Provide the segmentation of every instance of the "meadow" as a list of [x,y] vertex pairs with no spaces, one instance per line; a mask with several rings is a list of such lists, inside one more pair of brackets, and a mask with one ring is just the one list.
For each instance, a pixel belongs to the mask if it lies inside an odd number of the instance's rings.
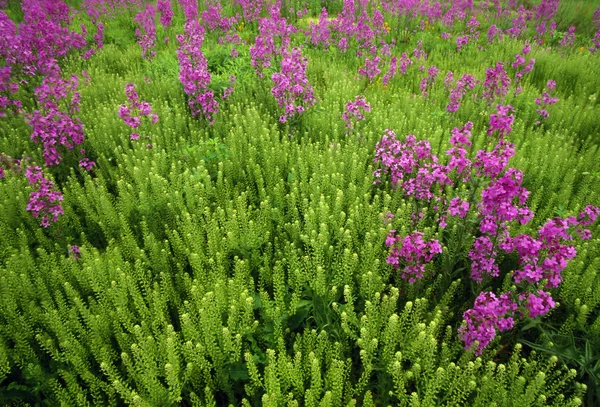
[[563,0],[229,0],[0,0],[0,404],[8,406],[424,406],[600,406],[600,1]]

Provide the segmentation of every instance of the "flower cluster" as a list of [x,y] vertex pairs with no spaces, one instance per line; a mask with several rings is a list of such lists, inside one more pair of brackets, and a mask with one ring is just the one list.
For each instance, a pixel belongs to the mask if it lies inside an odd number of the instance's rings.
[[[96,32],[93,37],[94,39],[94,45],[90,45],[88,49],[82,56],[82,58],[87,60],[92,56],[99,50],[103,48],[104,42],[103,44],[104,38],[104,24],[99,21],[96,24]],[[86,33],[85,26],[82,25],[81,27],[84,34]]]
[[[546,109],[546,107],[554,104],[558,102],[558,98],[550,96],[550,92],[554,91],[556,87],[556,82],[553,80],[549,80],[546,85],[546,89],[543,93],[541,98],[536,98],[535,103],[541,108],[535,111],[540,115],[543,120],[549,117],[549,113]],[[535,124],[539,124],[539,121]]]
[[549,21],[553,19],[557,12],[560,0],[542,0],[539,4],[535,9],[535,16],[536,20],[545,20]]
[[242,7],[244,19],[249,22],[257,20],[262,10],[263,6],[263,0],[235,0],[233,4],[238,4]]
[[[519,269],[513,272],[514,282],[527,289],[519,294],[511,295],[505,292],[498,300],[492,292],[482,292],[477,299],[474,307],[463,314],[465,323],[459,328],[459,333],[467,349],[471,349],[475,341],[479,341],[475,353],[480,355],[483,350],[494,338],[497,330],[501,332],[513,327],[516,317],[525,317],[534,318],[545,315],[556,305],[549,293],[541,288],[555,288],[562,282],[561,272],[576,255],[576,251],[573,245],[564,243],[574,240],[570,229],[575,228],[581,239],[591,239],[591,231],[582,227],[591,225],[600,215],[600,208],[588,205],[578,217],[558,218],[551,219],[538,230],[539,238],[535,238],[529,235],[521,234],[512,238],[506,234],[497,248],[508,253],[516,252],[519,256]],[[470,254],[480,269],[487,269],[492,276],[498,276],[498,267],[490,260],[497,255],[490,239],[486,237],[484,241],[477,238],[473,248],[477,255]],[[539,284],[547,280],[545,287]],[[521,312],[514,312],[519,308]]]
[[171,1],[169,0],[157,0],[156,4],[156,8],[160,15],[160,23],[165,29],[168,28],[171,23],[174,14],[172,10]]
[[142,56],[149,60],[155,56],[156,52],[155,50],[156,46],[156,27],[155,23],[156,15],[156,8],[150,3],[146,5],[145,10],[140,12],[135,16],[134,21],[139,24],[140,28],[136,28],[136,35],[138,39],[138,43],[142,49]]
[[[380,163],[383,168],[375,171],[375,177],[380,179],[384,173],[390,173],[392,184],[395,188],[399,183],[407,196],[412,196],[419,200],[428,202],[436,196],[432,190],[436,185],[440,187],[452,183],[448,176],[449,169],[445,166],[439,164],[437,156],[431,153],[431,146],[427,140],[417,141],[414,135],[407,135],[404,143],[396,139],[395,133],[388,129],[376,147],[375,163]],[[374,183],[381,183],[378,179]]]
[[[152,112],[152,108],[148,102],[140,100],[136,90],[136,86],[132,83],[127,83],[125,86],[125,90],[128,100],[129,106],[126,104],[122,104],[119,109],[119,115],[126,125],[135,130],[142,125],[142,117],[150,118],[151,123],[153,124],[157,123],[159,118],[157,114]],[[130,140],[138,140],[140,136],[136,131],[130,135]]]
[[456,40],[457,50],[457,51],[461,51],[461,49],[467,45],[468,45],[469,41],[469,35],[465,35],[463,36],[457,36]]
[[281,71],[272,75],[274,85],[271,92],[276,99],[280,107],[284,108],[285,112],[280,118],[280,122],[284,123],[290,118],[298,114],[303,113],[306,108],[312,106],[316,101],[313,90],[306,76],[306,69],[308,62],[306,58],[302,56],[300,48],[294,48],[290,51],[284,51],[281,66]]
[[263,77],[263,69],[271,67],[272,56],[283,56],[290,46],[291,40],[291,35],[298,30],[292,25],[287,23],[286,19],[280,16],[279,9],[275,6],[270,9],[270,16],[267,18],[259,18],[259,35],[256,36],[254,44],[250,48],[251,62],[259,77]]
[[378,67],[381,60],[380,56],[376,56],[372,58],[367,57],[365,60],[364,66],[365,67],[361,66],[358,71],[359,75],[365,76],[368,80],[370,84],[376,79],[374,78],[382,72]]
[[461,102],[463,98],[466,94],[468,90],[473,90],[478,82],[475,77],[469,74],[463,74],[458,80],[453,88],[450,92],[449,98],[450,100],[446,107],[447,112],[452,113],[458,111]]
[[[64,145],[71,152],[76,145],[82,144],[84,140],[83,126],[79,119],[73,116],[79,112],[80,95],[76,90],[78,86],[78,77],[74,75],[68,81],[57,76],[50,76],[45,78],[42,83],[35,91],[36,98],[41,109],[25,115],[27,122],[32,128],[31,140],[42,144],[44,161],[47,166],[58,165],[63,158],[57,148]],[[61,111],[59,105],[66,105],[67,111]]]
[[515,55],[515,61],[511,64],[512,68],[516,69],[514,85],[515,87],[514,91],[514,95],[517,96],[522,93],[522,89],[521,82],[525,74],[529,73],[533,69],[535,62],[535,58],[530,58],[529,62],[526,64],[525,56],[528,55],[531,49],[530,44],[526,42],[520,54]]
[[19,25],[18,29],[4,10],[0,10],[0,55],[4,60],[6,65],[12,68],[11,73],[14,77],[53,74],[58,74],[60,69],[57,63],[57,59],[66,55],[70,50],[83,48],[86,44],[85,38],[81,34],[69,30],[71,19],[69,7],[61,2],[45,0],[23,2],[21,6],[25,18]]
[[496,26],[496,24],[492,24],[489,29],[487,35],[487,39],[489,44],[493,43],[496,38],[500,41],[502,41],[503,37],[503,31]]
[[234,26],[236,22],[236,18],[234,17],[229,18],[222,16],[222,6],[218,3],[215,5],[209,5],[207,9],[202,12],[201,16],[202,22],[208,32],[213,32],[219,30],[223,32],[227,32],[229,30]]
[[[390,230],[390,234],[386,238],[386,246],[391,247],[391,251],[387,259],[387,263],[392,265],[397,269],[403,264],[402,278],[412,284],[418,279],[421,279],[425,270],[425,264],[431,261],[435,255],[442,253],[442,248],[439,242],[434,239],[428,242],[423,242],[423,233],[417,231],[403,238],[395,235],[396,230]],[[401,243],[399,248],[396,243]]]
[[427,77],[422,78],[420,85],[421,92],[423,96],[423,97],[427,98],[428,94],[427,89],[433,85],[434,84],[439,73],[439,69],[433,65],[428,69],[427,73],[428,73]]
[[0,117],[4,117],[9,108],[15,112],[19,111],[22,106],[21,102],[12,98],[12,95],[16,94],[19,88],[18,84],[11,81],[11,66],[5,66],[0,69]]
[[[405,142],[399,141],[391,130],[387,130],[376,147],[375,162],[382,166],[374,172],[377,184],[384,173],[390,173],[392,186],[401,186],[406,196],[414,197],[417,203],[435,201],[434,210],[439,211],[438,223],[443,230],[449,222],[460,223],[474,238],[468,252],[471,268],[470,278],[479,284],[500,277],[501,269],[497,259],[501,252],[517,257],[518,269],[514,270],[512,276],[517,288],[514,292],[502,294],[498,297],[492,292],[482,292],[475,302],[474,308],[464,313],[464,324],[458,331],[468,350],[478,341],[475,351],[479,354],[493,339],[498,331],[510,329],[515,324],[515,318],[534,318],[545,314],[555,305],[550,295],[542,290],[557,287],[562,280],[561,273],[576,254],[573,242],[575,232],[581,239],[589,239],[592,233],[586,227],[594,223],[600,215],[600,209],[590,205],[576,217],[551,219],[538,230],[538,237],[526,234],[510,237],[509,226],[513,223],[527,224],[533,217],[533,213],[525,204],[530,193],[523,187],[523,173],[519,170],[507,167],[509,159],[514,155],[515,146],[507,140],[514,122],[513,107],[499,105],[496,113],[491,115],[487,135],[496,141],[491,151],[479,149],[472,160],[468,159],[473,123],[452,130],[451,147],[446,153],[450,160],[445,165],[440,163],[426,140],[417,142],[415,136],[407,135]],[[422,262],[430,260],[437,249],[427,252],[420,235],[413,235],[402,240],[392,231],[385,244],[392,248],[387,263],[398,265],[403,258],[408,266],[403,277],[411,282],[423,275]],[[457,183],[465,183],[466,191],[447,196],[448,190],[463,191]],[[406,249],[396,248],[396,242],[402,242]],[[447,76],[447,84],[452,82],[452,76]],[[421,258],[414,253],[423,253]],[[454,187],[446,190],[445,185]]]
[[355,101],[350,101],[346,103],[346,111],[341,115],[346,124],[347,129],[348,127],[347,133],[353,130],[356,122],[366,119],[364,113],[371,111],[371,107],[367,102],[364,96],[359,95],[355,97]]
[[177,51],[178,59],[180,67],[180,80],[184,87],[184,91],[189,97],[188,104],[194,116],[203,116],[210,124],[214,124],[214,116],[218,111],[218,103],[213,93],[209,88],[211,77],[208,68],[208,63],[201,49],[204,38],[205,29],[196,21],[188,21],[184,27],[185,34],[177,36],[180,46]]
[[458,330],[459,335],[465,344],[466,349],[471,349],[475,342],[479,342],[474,352],[479,356],[485,347],[493,340],[496,334],[496,329],[502,332],[511,329],[514,325],[514,319],[506,314],[517,309],[517,304],[513,302],[509,294],[502,294],[499,298],[494,294],[490,292],[482,292],[475,301],[474,307],[466,311],[463,315],[465,322]]
[[198,4],[197,0],[178,0],[180,6],[184,13],[185,21],[188,22],[197,21],[198,17]]
[[410,58],[406,53],[402,53],[400,60],[400,71],[404,76],[407,72],[407,70],[409,66],[413,64],[413,62]]
[[504,99],[510,88],[511,81],[504,67],[504,62],[497,62],[496,66],[492,68],[488,68],[486,71],[486,78],[483,85],[484,89],[482,97],[490,103],[494,102],[497,98]]
[[46,227],[50,226],[50,221],[57,222],[58,216],[64,214],[61,203],[63,200],[62,192],[56,190],[54,182],[46,178],[44,174],[39,166],[28,166],[25,171],[25,177],[28,179],[29,183],[34,189],[30,194],[27,209],[36,218],[41,218],[41,226]]
[[527,22],[533,19],[533,13],[529,10],[522,6],[521,5],[517,11],[517,15],[512,21],[512,25],[509,29],[505,30],[505,33],[514,38],[516,38],[524,32],[526,31],[527,27]]
[[398,70],[397,62],[397,58],[398,57],[394,56],[390,59],[390,65],[388,70],[385,74],[382,79],[382,83],[386,86],[388,85],[390,80],[394,78]]
[[592,40],[592,46],[588,49],[594,54],[596,54],[598,49],[600,49],[600,28],[599,28],[595,35],[595,36]]
[[575,33],[576,27],[572,25],[564,35],[560,42],[560,45],[563,46],[567,47],[572,45],[575,41]]
[[323,8],[320,16],[318,24],[311,23],[305,33],[306,36],[310,37],[311,44],[314,46],[323,45],[326,52],[331,42],[331,28],[330,30],[331,23],[328,18],[328,14],[326,8]]

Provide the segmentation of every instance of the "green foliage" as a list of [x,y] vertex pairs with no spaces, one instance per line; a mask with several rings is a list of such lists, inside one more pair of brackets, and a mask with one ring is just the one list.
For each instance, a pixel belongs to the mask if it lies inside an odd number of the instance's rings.
[[[429,140],[439,157],[448,149],[449,130],[472,120],[474,149],[484,147],[491,108],[467,98],[457,114],[446,114],[447,91],[437,82],[427,99],[418,96],[421,73],[415,67],[384,86],[379,82],[366,86],[353,78],[360,62],[346,54],[307,46],[308,74],[319,102],[294,127],[279,124],[269,78],[256,78],[246,47],[235,60],[228,49],[209,41],[206,52],[216,94],[221,94],[231,73],[237,76],[234,94],[220,104],[214,127],[191,118],[181,84],[174,42],[183,25],[180,15],[168,31],[159,30],[158,53],[152,64],[142,59],[131,15],[124,13],[107,22],[105,46],[87,63],[71,56],[61,61],[64,72],[79,74],[85,68],[93,81],[81,87],[81,118],[86,130],[85,150],[99,165],[90,173],[66,165],[48,170],[64,194],[64,217],[46,230],[26,210],[30,187],[22,176],[10,174],[0,182],[0,399],[1,405],[77,405],[412,406],[563,406],[592,405],[599,386],[600,310],[600,228],[595,227],[593,240],[577,245],[578,256],[563,273],[564,283],[552,293],[561,306],[544,321],[498,337],[480,358],[464,351],[455,335],[464,311],[472,305],[465,283],[469,271],[456,244],[458,231],[449,231],[446,249],[458,253],[452,265],[433,263],[423,284],[407,285],[386,261],[387,212],[394,213],[394,228],[404,234],[412,232],[412,206],[399,191],[373,185],[373,149],[385,128]],[[529,206],[537,215],[529,225],[514,227],[514,234],[534,231],[551,216],[575,213],[587,204],[600,205],[600,146],[598,57],[572,50],[561,53],[534,46],[535,69],[523,80],[524,93],[506,100],[518,109],[511,139],[518,147],[510,165],[524,171]],[[470,46],[458,55],[454,46],[436,38],[438,32],[401,33],[394,53],[411,52],[419,38],[442,75],[450,70],[485,78],[485,69],[499,60],[510,61],[524,44],[519,40],[490,45],[484,54]],[[152,141],[152,150],[128,140],[128,130],[117,114],[126,83],[132,81],[160,118],[158,125],[142,129]],[[0,119],[0,153],[42,161],[41,151],[29,141],[30,129],[20,116]],[[341,117],[345,104],[363,91],[373,111],[347,136]],[[535,102],[549,78],[556,80],[560,103],[551,107],[551,118],[539,126]],[[560,10],[565,26],[590,10],[581,1],[570,16],[566,4]],[[331,14],[340,10],[339,2],[308,1],[313,18],[324,5]],[[34,110],[31,90],[24,89],[26,111]],[[70,245],[82,247],[79,260],[67,253]],[[442,238],[438,226],[425,229],[426,235]],[[10,18],[18,19],[13,2],[9,2]]]

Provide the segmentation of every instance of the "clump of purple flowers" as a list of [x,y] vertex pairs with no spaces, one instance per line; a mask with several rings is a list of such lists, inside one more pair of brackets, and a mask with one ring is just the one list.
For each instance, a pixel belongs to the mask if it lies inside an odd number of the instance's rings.
[[19,111],[22,107],[22,103],[18,100],[12,98],[17,93],[19,88],[18,84],[11,81],[11,66],[5,66],[0,69],[0,117],[4,117],[9,110],[15,113]]
[[185,16],[186,23],[192,21],[197,20],[198,16],[198,4],[197,0],[178,0],[179,4],[183,11]]
[[346,103],[346,109],[342,116],[342,117],[345,122],[348,129],[347,132],[348,133],[354,130],[354,127],[357,122],[365,119],[365,112],[371,112],[371,106],[367,102],[365,97],[361,95],[357,95],[354,101],[350,101]]
[[[87,60],[92,56],[99,50],[103,48],[104,42],[103,44],[104,36],[104,24],[99,21],[96,24],[96,32],[93,37],[94,41],[93,45],[91,44],[87,51],[82,55],[82,58]],[[85,36],[87,32],[84,25],[80,25]]]
[[[84,140],[83,124],[74,115],[79,112],[80,95],[77,91],[79,81],[77,76],[73,75],[68,81],[56,76],[50,76],[45,78],[42,83],[34,92],[40,109],[24,116],[32,129],[31,140],[37,143],[41,143],[43,148],[43,157],[47,166],[58,165],[63,158],[58,150],[59,145],[65,147],[72,152],[76,145],[82,144]],[[66,111],[61,110],[59,106],[66,106]]]
[[560,45],[566,47],[571,46],[575,41],[575,33],[576,27],[572,25],[564,35],[560,42]]
[[439,69],[435,66],[431,66],[428,70],[427,73],[428,73],[427,77],[422,78],[420,85],[421,92],[423,96],[423,97],[427,98],[429,93],[428,94],[427,89],[431,87],[434,84],[439,73]]
[[177,36],[180,46],[177,51],[178,59],[180,67],[180,80],[183,85],[185,93],[189,96],[188,104],[191,110],[193,116],[203,116],[210,124],[214,124],[214,116],[218,111],[218,103],[213,93],[209,88],[211,77],[208,68],[208,63],[201,49],[204,38],[205,29],[198,22],[193,20],[187,22],[184,27],[185,34]]
[[266,18],[259,18],[259,35],[256,36],[254,44],[249,49],[251,58],[251,62],[259,77],[263,77],[263,72],[265,68],[271,67],[271,61],[274,56],[284,57],[284,54],[288,49],[291,43],[291,34],[297,31],[296,27],[291,24],[288,24],[285,18],[280,16],[280,12],[276,5],[270,8],[270,16]]
[[138,43],[141,47],[143,57],[149,60],[155,56],[156,52],[155,50],[156,46],[156,27],[155,23],[156,15],[156,9],[151,3],[146,4],[146,8],[135,16],[134,21],[139,24],[139,28],[136,28],[136,35],[138,39]]
[[[139,96],[137,93],[135,84],[131,83],[127,83],[125,86],[125,90],[128,100],[129,106],[126,104],[122,104],[119,109],[119,115],[126,125],[135,130],[142,125],[142,117],[150,118],[151,123],[153,124],[157,123],[159,118],[157,114],[152,112],[152,108],[148,102],[144,101],[140,101]],[[138,140],[140,136],[136,131],[130,134],[130,140]]]
[[457,50],[457,51],[461,51],[461,49],[467,45],[468,45],[469,41],[469,35],[465,35],[463,36],[457,36],[456,40]]
[[[423,241],[423,233],[417,231],[402,238],[395,235],[396,230],[391,230],[386,240],[386,246],[391,247],[390,253],[387,259],[387,263],[393,265],[395,269],[399,269],[403,264],[402,278],[410,283],[415,283],[417,279],[421,279],[425,270],[425,264],[431,261],[436,254],[442,253],[442,248],[439,242],[434,239],[428,242]],[[399,247],[396,243],[400,243]]]
[[27,209],[36,218],[41,218],[41,226],[46,227],[50,226],[50,221],[54,222],[58,222],[58,216],[64,214],[61,203],[63,199],[62,193],[56,189],[53,181],[47,179],[39,166],[28,166],[25,171],[25,177],[28,179],[29,183],[34,189],[30,194]]
[[284,109],[284,114],[280,116],[280,122],[284,123],[290,118],[302,113],[316,102],[313,89],[306,76],[306,70],[308,62],[307,58],[303,57],[300,48],[294,48],[290,51],[284,51],[280,72],[272,74],[272,78],[274,85],[271,92],[276,99],[280,107]]
[[[473,90],[478,82],[475,77],[469,74],[464,74],[457,80],[455,85],[450,92],[449,98],[450,100],[446,107],[447,112],[452,113],[458,111],[461,102],[463,98],[469,90]],[[450,87],[453,81],[454,80],[450,79],[446,84]]]
[[[533,217],[533,212],[525,205],[530,192],[523,188],[523,171],[507,167],[509,159],[514,155],[515,145],[507,140],[514,124],[513,107],[499,105],[497,112],[491,115],[487,134],[496,141],[490,152],[486,149],[475,152],[473,161],[469,157],[472,123],[452,130],[451,147],[445,154],[450,157],[447,164],[441,164],[426,140],[418,141],[409,134],[403,143],[388,129],[376,147],[375,160],[381,167],[375,171],[376,183],[380,183],[382,175],[389,173],[393,188],[401,187],[405,196],[414,198],[420,218],[424,217],[421,204],[434,204],[433,209],[440,214],[434,216],[442,230],[450,223],[465,230],[470,237],[461,238],[448,247],[459,247],[467,249],[471,267],[470,277],[476,284],[485,286],[491,279],[500,277],[501,269],[496,259],[502,252],[517,257],[518,267],[511,274],[517,290],[498,295],[484,291],[477,297],[473,308],[464,313],[464,324],[458,331],[467,349],[472,349],[477,340],[475,351],[479,355],[494,338],[497,332],[512,328],[517,318],[535,318],[546,314],[556,305],[545,289],[557,287],[562,280],[561,273],[577,253],[573,244],[575,234],[582,239],[591,239],[591,232],[587,227],[593,224],[600,215],[600,208],[588,206],[577,216],[550,219],[538,230],[537,237],[527,234],[511,237],[508,227],[513,223],[527,224]],[[433,240],[429,249],[418,231],[403,239],[392,230],[385,243],[391,250],[387,261],[396,267],[403,262],[408,265],[402,277],[412,282],[423,276],[423,263],[432,260],[435,253],[447,256],[442,263],[451,262],[457,253],[444,254]],[[395,245],[402,241],[402,248]]]
[[492,68],[488,68],[486,72],[486,78],[483,85],[484,89],[482,97],[490,104],[498,99],[503,100],[510,88],[511,80],[506,71],[503,62],[497,62],[496,66]]
[[365,67],[361,66],[358,71],[359,75],[365,76],[370,84],[375,80],[375,78],[382,72],[379,68],[379,64],[381,59],[379,56],[376,56],[372,58],[367,57],[365,60],[364,66]]
[[165,29],[168,28],[171,23],[174,14],[172,10],[171,1],[169,0],[157,0],[156,4],[156,8],[160,15],[160,22]]
[[485,347],[496,337],[496,328],[501,332],[511,329],[514,325],[514,319],[506,314],[511,311],[515,311],[517,306],[512,300],[510,294],[502,294],[499,299],[495,294],[489,292],[482,292],[475,301],[474,307],[466,311],[463,315],[465,323],[459,328],[458,333],[465,344],[465,348],[471,349],[477,340],[478,344],[475,350],[476,354],[480,355]]

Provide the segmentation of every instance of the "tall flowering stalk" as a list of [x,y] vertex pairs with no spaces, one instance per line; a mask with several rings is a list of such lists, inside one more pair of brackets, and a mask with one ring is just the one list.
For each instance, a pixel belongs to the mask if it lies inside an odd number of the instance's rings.
[[353,131],[356,123],[360,121],[365,119],[365,112],[371,112],[371,106],[367,102],[365,97],[361,95],[357,95],[354,101],[350,101],[346,103],[346,109],[342,116],[347,128],[347,134]]
[[280,107],[284,109],[284,113],[280,117],[280,122],[284,123],[289,119],[304,112],[306,108],[312,106],[316,101],[313,89],[306,76],[306,70],[308,62],[307,58],[303,57],[300,48],[292,48],[291,52],[289,51],[284,51],[280,72],[272,74],[272,78],[274,85],[271,92],[276,99]]
[[209,5],[207,9],[202,12],[201,17],[202,23],[205,27],[208,32],[218,31],[227,32],[234,26],[236,22],[236,17],[227,18],[222,15],[222,6],[218,3],[215,5]]
[[[88,49],[82,56],[83,59],[89,59],[99,50],[103,48],[104,42],[104,25],[100,20],[96,24],[96,32],[93,37],[94,42],[90,45]],[[86,34],[85,26],[81,26],[83,33]]]
[[331,21],[329,20],[328,15],[326,8],[323,8],[319,18],[319,22],[315,24],[311,22],[308,28],[305,33],[306,36],[310,37],[310,41],[313,46],[323,45],[326,52],[331,44],[332,38]]
[[54,182],[46,178],[40,167],[36,166],[29,166],[25,172],[25,177],[28,179],[29,183],[34,189],[30,194],[27,210],[31,212],[34,217],[41,218],[40,225],[46,228],[50,225],[50,221],[54,222],[58,222],[58,216],[64,214],[61,203],[63,199],[62,193],[56,189]]
[[[142,118],[144,117],[149,118],[152,124],[156,124],[159,118],[157,114],[152,112],[152,107],[147,101],[140,101],[139,95],[137,93],[135,84],[131,83],[127,83],[125,86],[125,90],[128,100],[128,104],[122,104],[119,109],[119,115],[126,125],[135,130],[142,125]],[[136,132],[130,133],[130,140],[139,140],[140,135]]]
[[259,17],[262,10],[264,6],[264,0],[235,0],[234,3],[239,5],[242,7],[244,19],[248,22],[256,21]]
[[[397,270],[403,265],[401,277],[411,283],[415,283],[417,279],[423,278],[425,270],[425,264],[431,261],[435,255],[442,253],[442,248],[438,240],[434,239],[428,242],[423,241],[423,233],[417,231],[402,238],[398,236],[389,235],[386,241],[386,246],[391,247],[391,252],[387,259],[387,264],[392,264]],[[390,233],[395,233],[395,230],[391,230]]]
[[534,58],[530,58],[529,62],[526,65],[526,61],[525,57],[530,53],[531,49],[530,44],[526,42],[520,54],[515,55],[515,61],[511,64],[512,68],[516,70],[515,74],[514,87],[514,95],[517,96],[523,91],[521,84],[523,78],[527,73],[531,72],[536,62]]
[[423,97],[427,98],[429,94],[427,90],[429,88],[434,84],[436,80],[439,73],[439,69],[435,66],[431,66],[428,70],[427,73],[428,73],[427,77],[422,78],[420,85],[421,92],[423,96]]
[[155,56],[156,52],[156,26],[155,22],[156,18],[156,10],[153,4],[147,4],[145,9],[137,14],[133,20],[139,24],[139,28],[136,28],[136,35],[138,39],[138,43],[142,49],[142,56],[149,60]]
[[[541,107],[535,111],[541,116],[541,119],[547,119],[549,116],[549,114],[545,107],[558,103],[558,98],[554,97],[551,97],[550,92],[554,91],[556,87],[556,82],[553,80],[549,80],[547,83],[546,88],[541,97],[535,98],[535,104]],[[538,120],[537,124],[541,123]]]
[[506,71],[503,62],[497,62],[495,67],[487,69],[486,74],[486,78],[483,85],[484,89],[483,94],[483,99],[487,101],[489,105],[498,99],[503,100],[510,88],[511,80]]
[[358,71],[359,75],[366,77],[369,83],[374,83],[375,79],[381,72],[379,68],[379,64],[381,60],[380,56],[376,56],[372,58],[367,57],[365,60],[364,66],[361,66]]
[[259,18],[259,35],[256,36],[254,44],[250,48],[251,62],[259,77],[263,77],[263,71],[272,66],[272,60],[274,56],[278,56],[282,57],[289,47],[291,43],[291,35],[298,30],[292,25],[287,23],[286,19],[280,16],[279,9],[274,5],[270,10],[270,16],[266,18]]
[[214,116],[218,111],[218,104],[213,93],[209,88],[211,78],[206,58],[201,50],[204,39],[205,29],[196,21],[188,21],[184,27],[185,34],[177,36],[180,46],[177,51],[177,54],[180,67],[180,80],[188,97],[188,104],[191,110],[193,116],[201,116],[207,120],[210,124],[214,124]]
[[[40,109],[24,116],[32,128],[31,141],[42,144],[44,161],[47,166],[53,166],[58,164],[63,160],[59,148],[61,146],[72,152],[76,145],[82,144],[84,140],[84,132],[82,122],[75,116],[79,112],[80,94],[76,91],[80,80],[74,75],[66,81],[58,76],[51,76],[44,79],[42,83],[34,92]],[[61,106],[65,106],[67,110],[61,110]]]
[[572,46],[575,41],[575,33],[576,27],[572,25],[564,35],[560,42],[559,42],[561,46],[566,47]]
[[32,188],[26,209],[36,218],[40,219],[40,223],[42,227],[46,228],[50,226],[51,222],[57,222],[60,215],[64,214],[63,208],[61,204],[63,200],[63,195],[56,187],[53,181],[46,177],[41,167],[34,165],[28,165],[28,159],[19,160],[12,158],[4,154],[0,154],[0,180],[6,177],[7,172],[16,175],[24,175]]
[[5,66],[0,69],[0,117],[6,116],[9,111],[16,113],[23,107],[19,100],[14,99],[14,95],[18,92],[19,87],[17,83],[13,82],[11,78],[11,66]]
[[166,29],[170,26],[174,14],[172,10],[171,1],[169,0],[157,0],[156,7],[157,10],[160,14],[160,18],[159,20],[162,26]]
[[180,6],[183,10],[186,22],[190,22],[198,20],[198,4],[197,0],[178,0]]
[[[459,108],[462,100],[468,91],[474,89],[478,82],[472,75],[468,74],[463,74],[456,82],[455,86],[451,89],[449,97],[450,101],[446,107],[447,112],[452,113],[456,112]],[[449,85],[454,81],[452,81],[447,85]]]

